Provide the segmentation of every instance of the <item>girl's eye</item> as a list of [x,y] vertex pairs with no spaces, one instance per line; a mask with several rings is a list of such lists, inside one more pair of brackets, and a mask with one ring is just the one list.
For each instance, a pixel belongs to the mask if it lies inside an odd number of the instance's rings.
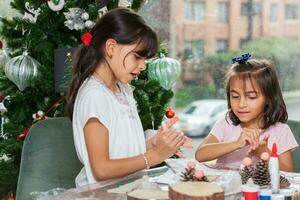
[[141,59],[141,56],[137,55],[139,54],[134,54],[135,58],[137,59]]
[[230,97],[234,99],[239,98],[239,96],[232,96]]
[[250,96],[247,98],[252,99],[256,99],[258,97],[254,96]]

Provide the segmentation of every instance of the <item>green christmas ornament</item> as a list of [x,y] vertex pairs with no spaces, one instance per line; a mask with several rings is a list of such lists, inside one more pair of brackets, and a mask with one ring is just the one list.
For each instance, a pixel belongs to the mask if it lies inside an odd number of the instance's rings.
[[149,79],[159,81],[160,85],[167,90],[171,89],[171,88],[176,81],[179,77],[181,73],[181,67],[180,62],[176,60],[168,57],[161,56],[160,58],[156,59],[149,64],[148,69],[148,75]]
[[14,83],[18,87],[20,91],[22,91],[27,87],[28,87],[33,79],[38,76],[38,75],[40,64],[38,61],[33,58],[29,56],[27,52],[25,52],[21,55],[13,58],[8,61],[5,66],[5,74],[8,79]]

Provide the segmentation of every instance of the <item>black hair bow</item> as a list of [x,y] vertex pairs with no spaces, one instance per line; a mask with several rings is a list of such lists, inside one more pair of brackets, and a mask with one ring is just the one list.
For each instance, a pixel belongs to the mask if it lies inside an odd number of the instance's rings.
[[232,58],[232,64],[236,63],[237,62],[240,64],[244,64],[245,62],[251,58],[251,54],[249,53],[245,53],[247,54],[241,54],[243,55]]

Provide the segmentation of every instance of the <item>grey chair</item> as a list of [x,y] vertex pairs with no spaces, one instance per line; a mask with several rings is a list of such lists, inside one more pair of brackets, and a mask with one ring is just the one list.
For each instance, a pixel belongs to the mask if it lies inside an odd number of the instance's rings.
[[46,191],[55,188],[70,188],[75,187],[75,178],[82,166],[77,157],[73,141],[72,124],[70,120],[64,117],[65,118],[56,118],[43,120],[35,124],[30,130],[24,142],[22,153],[21,163],[17,188],[17,192],[16,196],[17,200],[22,200],[33,199],[29,192],[36,191]]
[[[300,121],[288,120],[288,124],[292,131],[299,145],[300,143]],[[296,172],[300,173],[300,148],[297,148],[293,153],[294,168],[295,172]]]

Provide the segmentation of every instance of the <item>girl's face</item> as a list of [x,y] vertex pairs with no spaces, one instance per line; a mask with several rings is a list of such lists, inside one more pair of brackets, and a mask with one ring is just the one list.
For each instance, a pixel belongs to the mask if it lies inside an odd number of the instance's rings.
[[110,59],[110,65],[114,74],[116,79],[123,83],[127,83],[131,81],[137,77],[145,68],[145,58],[139,56],[137,52],[139,51],[139,46],[137,46],[137,44],[128,45],[124,45],[116,44],[115,48],[112,53]]
[[231,108],[234,113],[239,119],[241,121],[241,125],[250,128],[257,128],[261,127],[261,121],[264,109],[266,102],[266,98],[262,93],[256,81],[252,78],[252,85],[250,79],[243,80],[239,77],[235,77],[230,80],[230,102]]

